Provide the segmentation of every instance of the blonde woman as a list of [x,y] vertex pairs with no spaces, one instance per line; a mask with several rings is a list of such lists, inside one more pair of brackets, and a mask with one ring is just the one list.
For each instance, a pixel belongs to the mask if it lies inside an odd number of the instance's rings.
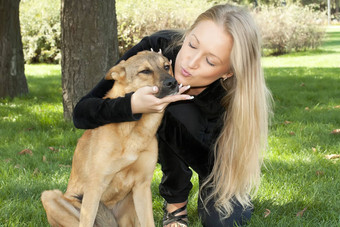
[[162,49],[165,56],[172,60],[176,80],[183,85],[178,95],[158,99],[153,95],[158,92],[158,87],[144,87],[123,97],[113,100],[102,100],[105,93],[112,87],[114,82],[103,80],[87,95],[79,102],[74,111],[74,122],[76,127],[85,129],[97,127],[108,123],[138,120],[143,113],[165,111],[162,123],[158,131],[159,149],[159,162],[162,166],[163,176],[159,189],[162,196],[165,200],[163,226],[188,226],[186,206],[191,187],[192,168],[199,175],[200,193],[198,204],[198,211],[204,226],[225,226],[242,225],[250,219],[252,210],[250,195],[256,191],[260,177],[261,158],[260,153],[265,149],[268,125],[269,100],[270,94],[266,87],[261,67],[260,36],[253,19],[247,11],[239,7],[227,4],[214,6],[199,16],[191,27],[185,32],[167,30],[158,32],[141,40],[141,42],[128,51],[121,59],[126,59],[140,51],[152,49],[156,51]]

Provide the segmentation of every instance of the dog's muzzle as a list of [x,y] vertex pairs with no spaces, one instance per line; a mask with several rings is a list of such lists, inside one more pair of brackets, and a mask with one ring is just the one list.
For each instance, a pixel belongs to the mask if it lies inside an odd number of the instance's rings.
[[176,89],[177,86],[178,88],[178,84],[176,80],[174,79],[176,78],[170,77],[172,78],[167,78],[163,83],[163,87],[167,89],[173,90]]
[[169,77],[171,78],[166,78],[163,82],[159,92],[155,97],[162,98],[169,95],[173,95],[179,92],[179,86],[175,78],[173,77]]

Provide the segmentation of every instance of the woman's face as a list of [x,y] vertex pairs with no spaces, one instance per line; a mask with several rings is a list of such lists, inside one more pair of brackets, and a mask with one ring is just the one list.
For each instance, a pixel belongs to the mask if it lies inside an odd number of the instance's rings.
[[184,85],[190,85],[191,88],[187,94],[196,95],[203,91],[209,84],[220,78],[225,78],[231,76],[230,71],[230,55],[233,43],[232,37],[223,30],[223,28],[212,21],[207,20],[199,22],[197,25],[185,38],[182,46],[177,56],[175,66],[175,77],[178,82]]

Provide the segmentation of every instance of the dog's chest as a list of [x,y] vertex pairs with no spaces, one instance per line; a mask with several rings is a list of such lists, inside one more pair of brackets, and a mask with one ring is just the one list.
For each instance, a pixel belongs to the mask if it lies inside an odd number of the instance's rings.
[[[154,169],[156,165],[157,159],[157,152],[158,152],[156,148],[157,144],[156,140],[153,141],[154,148],[141,153],[136,157],[137,160],[117,173],[112,176],[112,179],[102,197],[102,201],[109,207],[124,199],[133,189],[134,187],[147,182],[151,184]],[[135,159],[135,157],[130,156],[131,159]]]
[[102,197],[102,199],[108,207],[115,205],[118,202],[124,199],[127,195],[132,189],[139,179],[134,178],[136,175],[132,172],[128,170],[124,170],[126,171],[121,171],[114,176],[111,181],[107,188]]

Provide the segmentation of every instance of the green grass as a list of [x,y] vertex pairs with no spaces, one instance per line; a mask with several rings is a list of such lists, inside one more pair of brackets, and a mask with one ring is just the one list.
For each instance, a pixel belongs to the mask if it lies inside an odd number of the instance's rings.
[[[268,85],[272,91],[275,102],[275,115],[270,129],[269,144],[270,150],[265,154],[262,181],[258,194],[254,199],[255,212],[249,226],[340,226],[340,165],[339,159],[327,160],[324,155],[340,153],[340,135],[331,134],[332,130],[340,127],[340,27],[328,28],[327,36],[321,49],[274,57],[265,57],[263,63]],[[72,156],[77,140],[83,131],[75,129],[71,122],[64,121],[63,116],[60,65],[26,65],[26,73],[30,91],[28,95],[12,99],[0,99],[0,226],[48,226],[45,215],[39,196],[43,190],[57,188],[65,191],[69,175]],[[158,165],[152,185],[156,226],[161,224],[163,201],[158,192],[158,185],[162,176]],[[190,195],[189,212],[191,226],[200,226],[196,210],[197,192],[197,174],[193,178],[194,187]],[[23,149],[30,149],[34,155],[18,155]],[[295,216],[306,207],[302,217]],[[272,212],[264,218],[266,209]]]

